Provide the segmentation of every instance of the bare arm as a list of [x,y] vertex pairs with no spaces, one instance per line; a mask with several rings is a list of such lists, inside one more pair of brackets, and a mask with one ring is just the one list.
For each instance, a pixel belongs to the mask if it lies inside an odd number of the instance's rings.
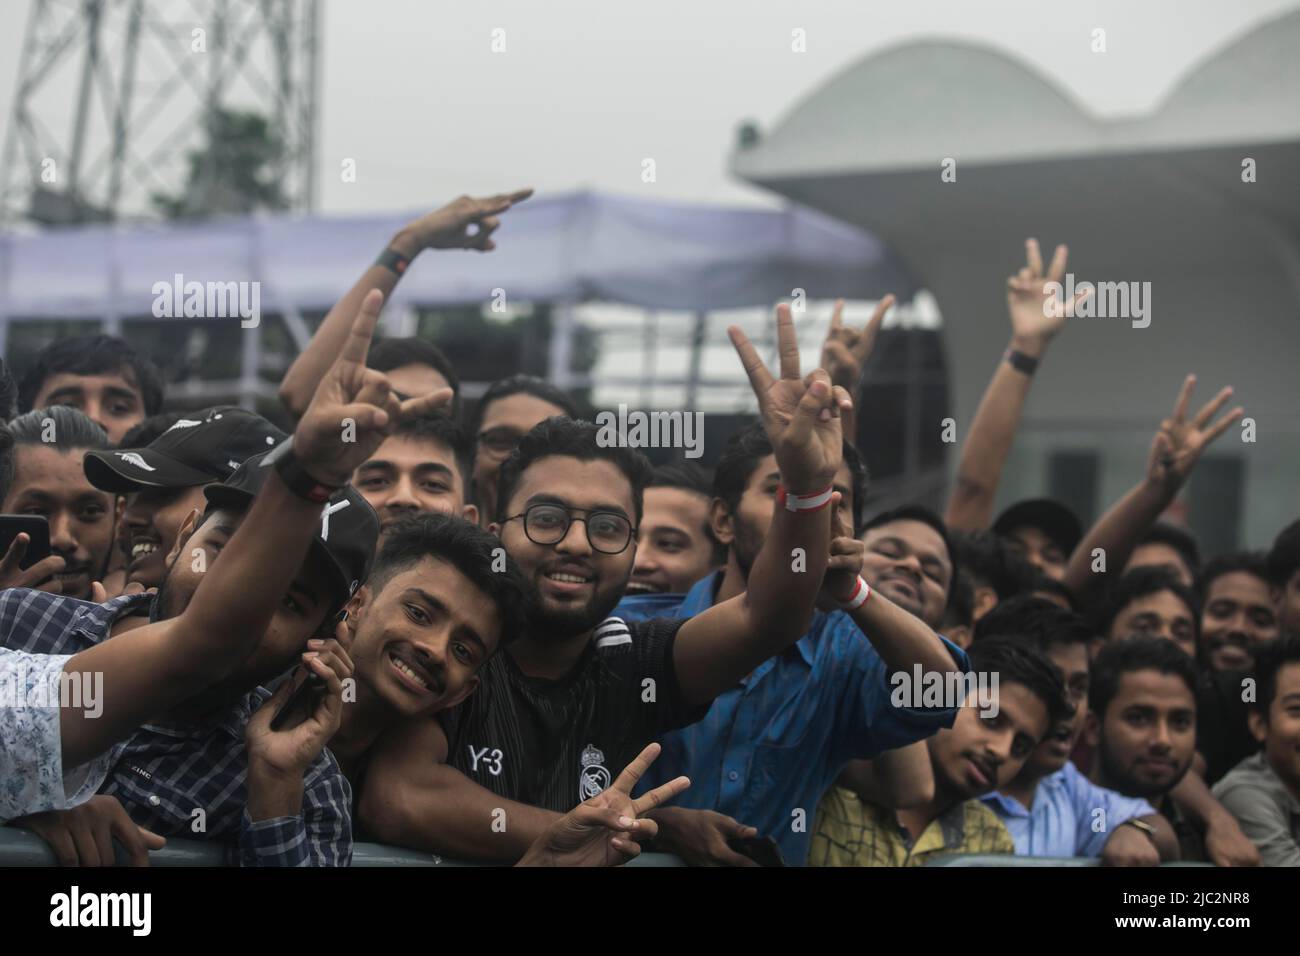
[[[84,710],[64,709],[60,720],[65,766],[72,767],[87,761],[149,717],[231,672],[257,646],[298,570],[319,524],[322,505],[291,493],[273,470],[219,558],[213,560],[184,612],[173,618],[143,626],[72,657],[64,672],[103,673],[104,711],[94,718]],[[378,295],[367,297],[335,362],[319,382],[312,400],[293,437],[295,455],[308,473],[327,486],[340,487],[404,415],[421,413],[449,401],[449,389],[400,404],[390,395],[384,375],[365,369],[365,359],[382,300]],[[343,419],[355,422],[355,441],[343,441]]]
[[[296,418],[302,414],[311,398],[317,383],[329,368],[347,338],[352,322],[368,292],[378,288],[386,302],[401,277],[384,266],[370,265],[358,281],[328,313],[307,347],[295,360],[284,377],[279,393],[280,400]],[[413,261],[425,249],[475,249],[486,252],[496,248],[490,236],[500,223],[496,216],[532,195],[531,188],[482,199],[474,199],[464,196],[405,226],[390,241],[389,246]],[[476,224],[479,230],[471,235],[468,228]]]
[[1261,862],[1258,850],[1246,836],[1232,814],[1215,798],[1199,773],[1190,769],[1170,792],[1170,796],[1191,820],[1202,825],[1205,830],[1205,848],[1213,863],[1220,866],[1257,866]]
[[[951,530],[972,531],[984,530],[991,524],[993,504],[1003,470],[1017,430],[1033,378],[1001,360],[978,407],[962,449],[955,482],[944,519]],[[1009,347],[1039,361],[1084,294],[1080,293],[1072,303],[1057,303],[1053,309],[1049,283],[1059,283],[1065,272],[1069,250],[1063,245],[1057,247],[1047,275],[1043,275],[1041,255],[1036,239],[1026,240],[1027,265],[1008,280],[1008,307],[1013,328]]]
[[935,783],[927,746],[924,740],[903,747],[884,751],[871,760],[850,760],[839,777],[840,784],[853,790],[864,801],[896,809],[910,809],[929,803],[935,796]]
[[[831,518],[825,511],[793,512],[777,505],[768,534],[750,572],[745,592],[683,623],[673,646],[674,666],[683,695],[691,703],[708,703],[773,654],[798,641],[808,626],[828,560]],[[831,385],[825,370],[815,369],[805,381],[800,374],[798,347],[788,305],[777,307],[780,377],[774,379],[740,328],[729,330],[759,402],[760,413],[775,454],[782,482],[789,494],[807,496],[829,490],[842,459],[841,409],[850,403],[847,392]]]
[[[1233,409],[1211,426],[1211,421],[1234,392],[1225,387],[1188,422],[1186,416],[1196,377],[1189,374],[1184,381],[1172,417],[1163,421],[1152,443],[1147,475],[1095,523],[1071,556],[1063,582],[1082,600],[1104,583],[1107,574],[1121,575],[1139,540],[1174,499],[1206,447],[1227,430],[1245,411],[1240,407]],[[1105,556],[1105,571],[1093,572],[1094,555],[1099,548]]]
[[[895,304],[895,296],[888,294],[881,299],[865,327],[860,330],[844,325],[842,315],[844,302],[841,298],[834,303],[830,327],[822,348],[821,365],[829,374],[832,384],[843,388],[852,399],[860,382],[862,370],[872,350],[886,313]],[[854,443],[856,436],[855,410],[851,407],[841,412],[843,434],[850,443]]]
[[[358,805],[358,815],[362,825],[380,841],[461,859],[515,863],[562,815],[499,797],[446,764],[448,746],[445,733],[435,718],[408,722],[380,740],[371,759]],[[503,818],[504,830],[493,824]]]

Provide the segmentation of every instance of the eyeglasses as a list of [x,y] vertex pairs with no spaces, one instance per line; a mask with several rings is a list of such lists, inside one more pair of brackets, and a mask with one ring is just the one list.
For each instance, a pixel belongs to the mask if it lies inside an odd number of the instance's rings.
[[[523,518],[526,537],[537,545],[555,545],[565,539],[574,520],[581,520],[585,524],[587,539],[593,550],[606,554],[618,554],[627,549],[635,530],[628,519],[620,513],[567,508],[557,504],[539,503],[529,506],[523,513],[504,519],[510,521]],[[573,516],[584,513],[586,518]]]
[[508,456],[518,444],[523,436],[521,432],[505,427],[497,427],[480,432],[477,437],[478,444],[485,449],[500,457]]

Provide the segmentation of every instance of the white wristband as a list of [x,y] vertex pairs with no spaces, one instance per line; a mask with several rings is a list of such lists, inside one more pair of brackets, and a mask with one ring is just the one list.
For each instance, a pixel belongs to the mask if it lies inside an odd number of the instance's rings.
[[841,607],[847,611],[852,611],[863,605],[869,598],[872,592],[868,583],[860,576],[857,578],[857,587],[851,596],[848,601],[842,603]]

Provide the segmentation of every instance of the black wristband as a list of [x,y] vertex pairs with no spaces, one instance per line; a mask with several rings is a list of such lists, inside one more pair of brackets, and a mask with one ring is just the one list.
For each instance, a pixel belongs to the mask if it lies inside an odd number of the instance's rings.
[[277,474],[294,495],[316,503],[325,503],[338,491],[339,487],[326,485],[308,473],[300,463],[292,449],[292,437],[270,452],[263,464],[273,464]]
[[1039,360],[1015,349],[1008,349],[1004,355],[1005,360],[1016,370],[1028,375],[1033,375],[1039,365]]
[[399,276],[403,275],[410,263],[410,258],[390,246],[385,249],[376,260],[374,264],[390,270]]

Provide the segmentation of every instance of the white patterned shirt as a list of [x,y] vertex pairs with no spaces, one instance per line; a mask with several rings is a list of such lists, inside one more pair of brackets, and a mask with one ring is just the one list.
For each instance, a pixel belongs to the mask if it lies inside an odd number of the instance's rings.
[[0,648],[0,826],[12,819],[44,811],[69,809],[91,798],[105,780],[112,763],[112,748],[86,763],[65,772],[62,756],[59,701],[63,669],[71,655],[35,654]]

